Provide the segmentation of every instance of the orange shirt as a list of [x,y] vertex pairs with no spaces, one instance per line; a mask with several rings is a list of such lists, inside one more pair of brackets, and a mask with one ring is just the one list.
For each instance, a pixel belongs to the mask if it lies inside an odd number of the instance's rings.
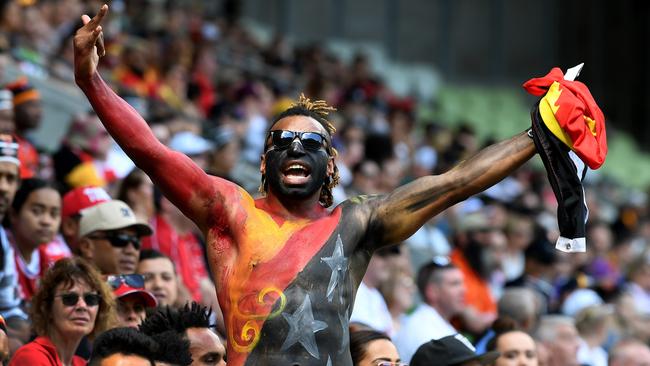
[[496,314],[497,310],[497,304],[491,293],[488,283],[483,279],[479,275],[470,265],[460,250],[454,249],[451,254],[451,260],[454,265],[460,269],[464,276],[464,280],[466,291],[465,301],[466,305],[470,306],[481,313],[487,313]]

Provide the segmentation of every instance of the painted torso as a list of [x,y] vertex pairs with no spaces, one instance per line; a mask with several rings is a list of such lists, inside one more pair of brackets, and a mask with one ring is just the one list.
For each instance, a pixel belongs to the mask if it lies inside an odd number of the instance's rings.
[[355,293],[367,266],[370,253],[357,247],[365,232],[364,215],[360,214],[359,205],[345,204],[314,220],[285,220],[273,216],[263,209],[263,200],[255,201],[240,189],[238,204],[229,205],[228,221],[216,223],[208,234],[209,256],[227,329],[228,365],[351,365],[348,343],[348,321]]

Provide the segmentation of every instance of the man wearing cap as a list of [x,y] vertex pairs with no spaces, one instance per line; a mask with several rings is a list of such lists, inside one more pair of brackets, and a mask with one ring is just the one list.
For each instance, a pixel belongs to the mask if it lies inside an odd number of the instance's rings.
[[419,347],[410,362],[410,366],[474,366],[491,364],[501,355],[496,350],[478,355],[473,346],[465,337],[460,334],[455,334],[436,340],[432,340]]
[[128,274],[126,275],[112,275],[108,276],[107,281],[112,288],[117,304],[117,314],[120,327],[129,327],[137,329],[146,317],[146,308],[153,308],[157,306],[157,301],[153,294],[144,289],[144,277],[139,274]]
[[62,201],[61,224],[61,233],[66,243],[73,254],[79,254],[79,248],[78,244],[79,238],[79,225],[81,216],[80,212],[85,209],[112,199],[105,190],[98,187],[86,186],[72,189],[64,195]]
[[[8,321],[12,317],[17,316],[26,319],[26,315],[19,307],[21,300],[18,296],[18,278],[15,265],[13,249],[9,242],[4,228],[0,225],[0,316],[5,317]],[[11,135],[0,134],[0,221],[4,219],[5,215],[10,207],[19,185],[19,169],[20,163],[17,157],[18,153],[19,145]]]
[[82,257],[94,263],[102,274],[130,274],[135,272],[139,257],[141,237],[151,235],[152,230],[147,224],[138,222],[133,212],[127,204],[118,200],[111,200],[91,207],[81,211],[81,218],[79,226],[79,250]]
[[42,106],[40,94],[28,81],[27,78],[23,77],[6,86],[13,94],[13,98],[15,129],[15,134],[16,138],[20,144],[19,155],[18,155],[21,162],[20,174],[23,179],[30,178],[34,176],[38,169],[39,161],[39,155],[36,149],[25,137],[28,131],[36,129],[40,125],[42,114]]
[[457,330],[450,324],[451,318],[458,315],[465,309],[465,289],[462,272],[450,262],[449,257],[437,256],[429,263],[422,266],[417,275],[417,285],[423,303],[419,304],[416,309],[403,320],[401,329],[394,338],[395,344],[399,351],[401,357],[406,360],[410,359],[419,346],[430,340],[456,334]]

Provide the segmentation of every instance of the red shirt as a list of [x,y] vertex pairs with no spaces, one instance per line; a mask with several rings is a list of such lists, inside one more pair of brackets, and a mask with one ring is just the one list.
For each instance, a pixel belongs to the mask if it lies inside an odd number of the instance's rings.
[[26,179],[34,177],[39,167],[39,156],[38,152],[34,146],[27,140],[15,134],[16,139],[19,144],[18,154],[18,158],[20,162],[20,175],[21,179]]
[[144,249],[155,249],[168,256],[176,266],[176,270],[183,283],[190,293],[194,301],[201,301],[200,282],[204,279],[209,278],[204,259],[203,248],[193,233],[189,232],[184,234],[180,234],[161,216],[157,214],[152,223],[155,232],[149,237],[143,238],[142,245]]
[[[59,357],[55,347],[48,337],[40,336],[33,341],[24,345],[17,350],[9,363],[9,366],[63,366],[63,364]],[[72,366],[82,366],[86,365],[87,361],[80,357],[75,355],[72,360]]]

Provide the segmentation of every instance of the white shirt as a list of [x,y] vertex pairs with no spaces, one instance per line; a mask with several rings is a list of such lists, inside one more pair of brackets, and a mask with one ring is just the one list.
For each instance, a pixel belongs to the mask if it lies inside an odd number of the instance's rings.
[[598,347],[590,348],[588,344],[584,340],[580,339],[580,344],[577,355],[578,361],[581,365],[598,366],[608,366],[608,354],[602,347]]
[[400,329],[393,339],[403,362],[409,362],[416,351],[421,345],[433,339],[439,339],[447,336],[456,334],[457,330],[432,307],[422,302],[413,313],[404,318]]
[[20,304],[21,300],[18,295],[18,275],[16,271],[13,247],[9,243],[4,229],[0,226],[0,243],[4,257],[0,258],[3,262],[2,271],[0,271],[0,315],[6,318],[14,316],[18,316],[24,319],[28,318],[20,308]]
[[362,281],[357,292],[353,310],[350,318],[350,322],[357,322],[362,323],[374,329],[385,333],[392,337],[393,329],[392,318],[385,301],[380,292],[375,288],[369,288]]

